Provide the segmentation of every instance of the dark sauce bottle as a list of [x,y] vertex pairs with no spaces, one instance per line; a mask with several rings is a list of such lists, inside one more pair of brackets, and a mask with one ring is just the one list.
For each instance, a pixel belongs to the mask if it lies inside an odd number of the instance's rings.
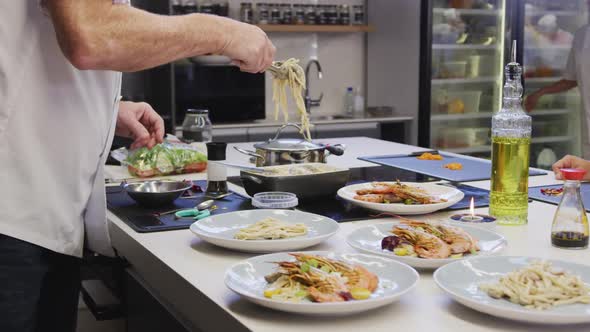
[[571,248],[573,249],[578,248],[582,249],[587,248],[588,244],[589,237],[583,233],[579,232],[567,231],[557,232],[551,234],[551,240],[553,245],[557,247],[567,248]]
[[563,195],[554,217],[551,233],[551,244],[557,247],[567,249],[583,249],[588,247],[588,240],[589,228],[587,215],[583,203],[580,191],[581,182],[584,178],[586,171],[582,169],[562,169],[560,170],[565,180],[563,187]]

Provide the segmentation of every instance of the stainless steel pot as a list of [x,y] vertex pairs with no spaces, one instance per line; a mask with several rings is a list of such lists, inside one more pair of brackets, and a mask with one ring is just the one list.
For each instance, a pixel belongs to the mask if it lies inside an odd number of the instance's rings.
[[252,151],[234,147],[234,149],[241,153],[255,158],[255,163],[257,167],[281,165],[299,163],[316,163],[318,162],[325,163],[328,156],[333,155],[341,156],[344,152],[345,146],[341,144],[329,145],[320,144],[307,141],[304,137],[295,139],[281,139],[280,136],[282,131],[287,127],[294,127],[302,131],[300,126],[295,124],[285,124],[278,129],[274,138],[270,139],[266,142],[254,144],[256,151]]

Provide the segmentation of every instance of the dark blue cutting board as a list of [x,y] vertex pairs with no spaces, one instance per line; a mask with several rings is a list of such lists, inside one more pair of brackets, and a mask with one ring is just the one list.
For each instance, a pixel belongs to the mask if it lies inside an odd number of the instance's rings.
[[[107,208],[136,231],[142,233],[186,229],[195,221],[191,218],[176,219],[174,215],[154,216],[154,213],[163,212],[175,209],[188,209],[208,199],[203,192],[192,192],[193,197],[184,199],[180,198],[176,200],[168,206],[153,208],[148,208],[138,205],[126,192],[122,187],[118,186],[106,187]],[[222,199],[214,201],[217,208],[211,212],[212,215],[221,214],[236,211],[254,209],[250,202],[250,199],[234,192],[234,194]],[[194,184],[202,188],[206,188],[206,181],[194,181]]]
[[[558,205],[562,199],[562,195],[556,196],[548,196],[541,193],[541,189],[558,189],[562,188],[562,185],[552,185],[548,186],[529,187],[529,197],[535,200],[553,204]],[[590,212],[590,183],[582,183],[580,190],[581,194],[583,203],[586,211]]]
[[[462,182],[486,180],[490,180],[491,170],[491,161],[482,159],[475,159],[441,153],[444,158],[443,160],[419,160],[416,156],[398,155],[373,156],[367,157],[358,157],[359,160],[367,161],[373,163],[402,169],[453,182]],[[443,167],[449,163],[460,163],[464,166],[462,170],[450,170]],[[531,169],[530,176],[543,175],[548,173]]]

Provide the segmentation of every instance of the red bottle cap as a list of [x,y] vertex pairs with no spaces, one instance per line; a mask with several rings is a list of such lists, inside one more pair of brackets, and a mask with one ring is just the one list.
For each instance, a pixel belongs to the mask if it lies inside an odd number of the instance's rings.
[[560,169],[561,174],[562,173],[565,180],[575,180],[579,181],[582,180],[587,172],[583,169],[582,169],[563,168],[565,169]]

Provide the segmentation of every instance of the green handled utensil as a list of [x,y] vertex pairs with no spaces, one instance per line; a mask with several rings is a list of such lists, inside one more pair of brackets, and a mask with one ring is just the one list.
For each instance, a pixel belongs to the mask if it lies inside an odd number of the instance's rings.
[[214,200],[208,200],[198,204],[195,208],[179,210],[175,214],[176,218],[192,218],[195,220],[199,220],[210,216],[211,212],[209,208],[214,204]]
[[189,210],[184,210],[176,212],[175,215],[178,218],[192,218],[195,220],[199,220],[210,216],[211,214],[210,210],[209,209],[203,210],[191,209],[187,209]]

